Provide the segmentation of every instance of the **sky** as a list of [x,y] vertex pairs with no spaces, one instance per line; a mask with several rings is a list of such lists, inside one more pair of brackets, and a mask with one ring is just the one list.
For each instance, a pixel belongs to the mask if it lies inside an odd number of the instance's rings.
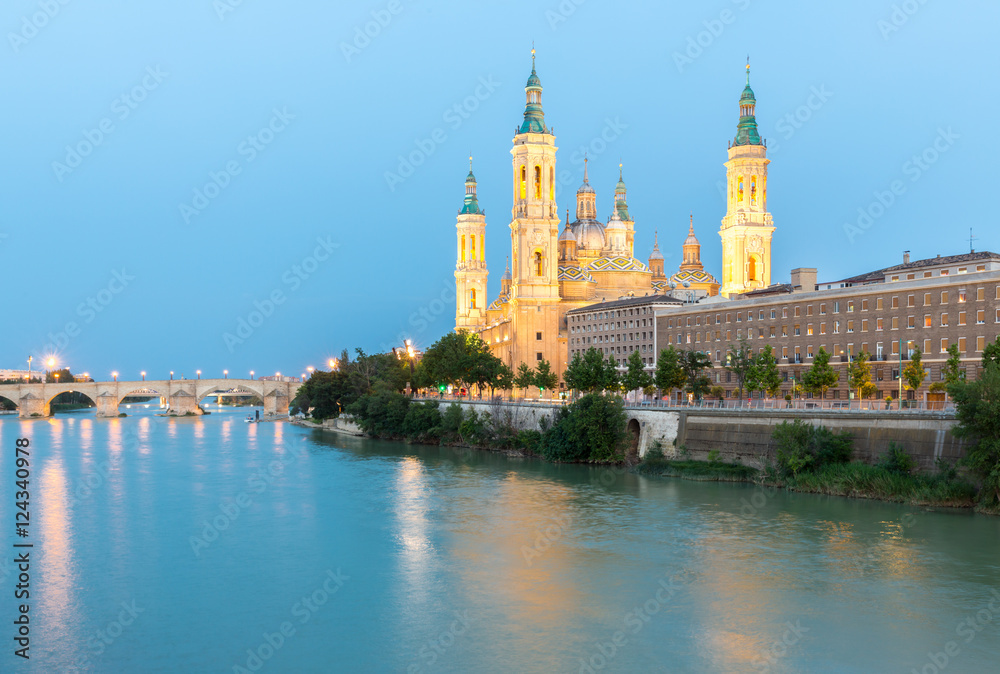
[[0,368],[24,368],[29,354],[101,378],[195,375],[299,374],[347,348],[381,352],[409,337],[424,349],[454,326],[455,217],[461,206],[470,153],[486,215],[490,297],[495,298],[510,245],[511,139],[522,118],[533,43],[547,124],[556,134],[560,212],[574,208],[586,150],[601,217],[609,216],[621,161],[636,229],[635,256],[645,262],[657,231],[668,271],[676,268],[692,213],[706,269],[719,276],[726,147],[735,134],[748,54],[760,130],[769,147],[769,206],[775,221],[772,282],[786,281],[793,267],[816,267],[825,282],[902,262],[904,249],[916,259],[969,252],[971,227],[976,250],[1000,251],[993,176],[1000,59],[994,43],[1000,3],[915,0],[636,2],[585,0],[451,2],[275,0],[178,0],[156,3],[109,0],[6,0],[0,20],[0,95],[7,101],[0,131],[0,279]]

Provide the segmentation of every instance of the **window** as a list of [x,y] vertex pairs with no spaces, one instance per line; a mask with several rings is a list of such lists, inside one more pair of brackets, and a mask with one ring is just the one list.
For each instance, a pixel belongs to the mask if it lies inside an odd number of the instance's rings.
[[978,310],[977,313],[977,324],[984,324],[985,322],[985,310]]
[[985,299],[985,288],[978,288],[977,291],[977,295],[976,300],[979,301],[984,301]]
[[855,305],[854,301],[848,301],[847,306],[847,312],[850,313],[854,312],[854,309]]
[[835,314],[840,312],[839,305],[840,305],[839,301],[833,303],[833,313],[835,313]]
[[543,360],[543,355],[541,352],[537,352],[536,355],[536,361],[540,361]]
[[964,337],[960,337],[958,341],[958,347],[960,353],[965,353],[967,349],[967,339]]
[[880,311],[884,309],[883,302],[883,297],[882,299],[881,297],[876,299],[876,310]]
[[824,303],[820,304],[820,314],[825,316],[826,312],[826,305],[827,304]]
[[965,326],[967,322],[967,317],[966,312],[962,311],[964,312],[959,312],[958,317],[958,325],[961,326]]
[[[782,337],[787,337],[788,335],[788,327],[786,326],[782,326]],[[998,322],[1000,322],[1000,310],[998,310]]]
[[814,325],[811,324],[807,325],[807,336],[811,336],[814,334],[813,330],[813,326]]
[[931,339],[924,339],[923,344],[923,353],[927,354],[931,353]]
[[898,330],[899,328],[899,318],[897,317],[892,317],[891,320],[891,329],[894,330]]
[[541,200],[542,196],[541,173],[541,167],[536,165],[534,169],[534,184],[535,200]]
[[769,330],[769,336],[773,339],[776,335],[776,331],[775,327],[771,326]]
[[853,333],[854,331],[854,321],[850,319],[847,323],[847,332],[849,333]]
[[801,309],[798,305],[794,309],[794,316],[796,317],[800,317],[801,315]]
[[876,331],[882,331],[884,328],[884,320],[883,318],[879,318],[877,319],[876,320]]
[[776,317],[776,312],[773,308],[770,312],[770,317],[771,319],[775,319]]
[[543,276],[543,259],[542,254],[539,250],[534,253],[534,260],[535,276]]
[[985,337],[980,336],[976,338],[977,340],[977,349],[976,347],[977,352],[982,352],[985,347]]
[[941,303],[944,304],[948,303],[948,291],[942,291],[941,294]]
[[536,339],[537,341],[541,341],[542,339],[542,332],[536,332]]
[[867,319],[863,319],[865,320],[862,320],[861,328],[862,332],[867,332],[869,329],[869,322]]
[[862,311],[868,311],[869,309],[869,300],[867,299],[863,299],[862,302]]
[[965,303],[967,300],[967,293],[965,289],[960,289],[958,292],[958,302],[961,303]]
[[521,170],[520,180],[519,199],[526,199],[526,166],[522,165]]
[[947,352],[948,344],[948,339],[946,338],[941,338],[940,343],[940,352],[943,353]]
[[894,309],[898,309],[899,307],[899,298],[898,296],[894,296],[891,300],[891,308]]
[[471,288],[470,293],[470,309],[476,310],[476,290]]
[[931,293],[925,293],[924,296],[923,306],[930,306],[931,304]]
[[[783,306],[782,311],[782,317],[783,319],[788,318],[788,308]],[[1000,298],[1000,287],[998,287],[998,298]]]
[[801,325],[797,324],[794,327],[794,335],[796,336],[800,336],[801,332],[800,331],[800,326]]
[[941,315],[941,319],[940,326],[942,327],[946,327],[949,325],[948,320],[948,314],[946,313],[942,313]]
[[932,322],[932,317],[929,315],[925,315],[924,320],[924,328],[929,328],[933,327]]
[[947,269],[945,269],[940,271],[940,276],[948,276],[949,274],[949,270]]
[[826,333],[826,323],[821,323],[820,326],[820,330],[819,334],[821,335],[825,335]]
[[915,316],[910,315],[912,316],[908,316],[907,321],[907,328],[910,329],[915,328]]
[[909,295],[907,299],[907,307],[911,308],[916,306],[915,305],[915,296],[913,295]]

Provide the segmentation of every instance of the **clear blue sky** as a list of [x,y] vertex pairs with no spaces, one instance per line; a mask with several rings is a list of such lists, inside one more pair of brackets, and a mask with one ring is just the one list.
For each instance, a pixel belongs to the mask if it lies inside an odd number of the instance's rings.
[[[509,247],[510,139],[522,115],[532,40],[536,46],[547,122],[557,135],[560,172],[571,176],[560,196],[560,211],[570,206],[582,176],[580,148],[591,147],[590,175],[601,214],[609,214],[619,158],[624,162],[639,259],[646,259],[657,229],[669,270],[676,264],[692,210],[707,268],[720,273],[719,226],[727,142],[735,134],[746,55],[750,53],[759,127],[771,148],[769,204],[775,220],[774,282],[797,266],[815,266],[825,281],[896,263],[906,248],[916,257],[967,252],[969,228],[974,226],[979,250],[1000,250],[993,200],[1000,60],[994,39],[1000,8],[996,2],[847,1],[834,4],[718,0],[714,2],[340,2],[185,0],[167,3],[69,2],[49,18],[36,0],[8,0],[1,20],[0,91],[7,102],[0,132],[0,255],[4,288],[0,305],[0,367],[20,367],[56,339],[61,361],[95,376],[214,372],[298,373],[347,347],[381,348],[408,334],[425,347],[453,326],[454,225],[471,151],[486,217],[491,296],[495,296]],[[905,189],[868,229],[849,237],[843,229],[898,180]],[[405,155],[432,150],[403,182],[387,181]],[[283,300],[261,323],[251,314],[277,290]],[[227,186],[203,203],[194,196],[214,175]],[[936,142],[944,151],[920,168],[911,162]],[[67,145],[87,150],[88,136],[97,147],[86,157],[68,156]],[[241,317],[260,325],[238,332]]]

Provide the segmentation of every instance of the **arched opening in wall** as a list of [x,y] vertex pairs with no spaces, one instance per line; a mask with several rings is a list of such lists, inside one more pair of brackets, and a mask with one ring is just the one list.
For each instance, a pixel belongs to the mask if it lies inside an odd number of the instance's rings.
[[198,406],[204,409],[229,410],[244,408],[251,409],[257,407],[263,407],[263,400],[260,394],[245,387],[237,385],[229,388],[206,392],[198,401]]
[[155,389],[149,388],[140,388],[126,393],[118,402],[119,411],[130,415],[139,413],[147,410],[151,413],[161,412],[168,408],[169,402],[164,394]]
[[14,414],[17,410],[17,405],[14,400],[0,395],[0,415],[7,414]]
[[543,275],[543,257],[541,251],[535,251],[534,256],[534,261],[535,275],[539,277]]
[[542,188],[541,171],[541,167],[536,165],[534,168],[534,182],[535,200],[541,200],[542,196]]
[[471,245],[470,250],[470,260],[475,262],[477,258],[476,251],[476,234],[472,234],[470,240]]
[[466,260],[466,239],[465,235],[461,235],[461,261],[464,263]]
[[526,166],[522,165],[520,173],[520,180],[519,199],[526,199]]
[[748,282],[754,282],[759,281],[759,264],[756,256],[750,256],[747,267],[747,278]]
[[555,184],[554,167],[550,167],[549,180],[550,194],[549,198],[551,202],[555,200]]
[[476,310],[476,289],[470,289],[469,305],[471,310]]
[[628,446],[626,452],[625,461],[629,466],[639,462],[639,447],[641,431],[640,423],[635,419],[631,419],[627,426]]
[[67,391],[54,396],[49,402],[50,410],[51,414],[61,413],[78,412],[89,410],[96,407],[96,403],[88,396],[82,393],[75,391]]
[[752,175],[750,185],[750,193],[751,205],[756,206],[757,204],[757,177]]
[[744,197],[744,179],[742,175],[738,177],[737,194],[737,202],[742,204]]

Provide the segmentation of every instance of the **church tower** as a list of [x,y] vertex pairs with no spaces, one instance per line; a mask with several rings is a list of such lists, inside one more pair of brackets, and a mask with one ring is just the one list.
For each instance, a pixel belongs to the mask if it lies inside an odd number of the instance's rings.
[[627,191],[626,186],[623,180],[622,167],[622,163],[619,164],[620,173],[619,180],[616,186],[615,193],[615,209],[620,219],[626,227],[626,238],[628,257],[634,257],[634,221],[629,214],[627,202]]
[[654,232],[654,247],[649,257],[648,264],[649,268],[653,275],[653,280],[661,280],[665,279],[664,266],[664,257],[658,247],[658,232]]
[[556,154],[555,137],[545,123],[542,105],[542,86],[535,69],[535,52],[532,48],[532,69],[525,88],[526,102],[523,120],[513,139],[512,155],[513,183],[513,202],[511,228],[513,259],[511,299],[516,329],[510,366],[516,368],[522,362],[534,367],[540,359],[547,359],[556,373],[562,373],[564,357],[559,352],[559,308],[558,253],[559,221],[555,195],[556,185]]
[[472,160],[470,156],[470,170],[465,182],[465,193],[464,204],[457,217],[457,260],[455,273],[456,283],[456,330],[464,329],[472,331],[486,323],[488,270],[485,260],[485,231],[486,225],[485,214],[479,207],[477,196],[477,184],[472,169]]
[[746,67],[747,83],[740,99],[740,118],[735,139],[730,143],[727,163],[727,212],[722,221],[721,229],[723,270],[721,294],[727,297],[770,286],[771,280],[771,240],[774,229],[772,216],[767,210],[767,168],[766,147],[759,134],[755,116],[755,97],[750,85],[749,59]]

